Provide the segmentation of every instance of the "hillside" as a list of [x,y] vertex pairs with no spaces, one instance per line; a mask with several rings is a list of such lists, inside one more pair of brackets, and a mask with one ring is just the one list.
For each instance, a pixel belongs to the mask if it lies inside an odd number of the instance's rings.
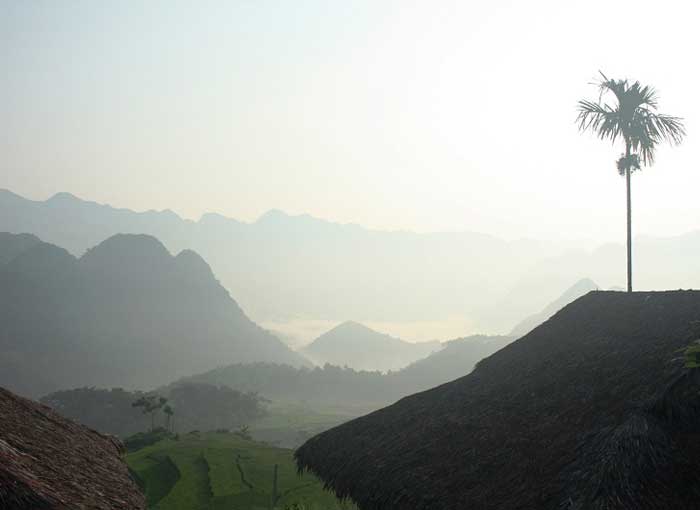
[[565,306],[591,291],[598,290],[597,284],[588,278],[583,278],[570,287],[560,296],[555,300],[548,304],[543,310],[524,319],[514,327],[509,336],[518,338],[528,333],[533,329],[544,322]]
[[[377,408],[419,391],[423,391],[468,374],[481,359],[495,352],[512,341],[511,337],[474,336],[446,342],[444,348],[400,370],[388,373],[376,371],[359,371],[351,368],[328,365],[312,368],[297,368],[268,363],[238,364],[222,367],[176,381],[173,385],[189,382],[196,382],[227,386],[239,391],[257,393],[276,402],[301,403],[317,408],[332,406],[338,409]],[[169,387],[162,390],[167,392]]]
[[227,386],[242,392],[252,392],[270,400],[266,416],[249,423],[253,437],[294,448],[309,437],[329,428],[385,406],[413,393],[424,391],[468,374],[480,360],[513,341],[510,337],[473,336],[444,343],[444,348],[400,370],[389,373],[362,371],[329,365],[310,369],[268,364],[238,364],[219,368],[181,380],[163,389],[163,394],[180,384],[193,382]]
[[342,496],[352,497],[363,510],[417,508],[546,509],[696,509],[700,491],[700,451],[697,441],[699,371],[686,368],[683,351],[698,340],[700,313],[700,291],[668,292],[590,292],[564,308],[539,327],[482,361],[471,374],[439,387],[407,397],[393,405],[330,430],[311,439],[296,452],[299,468],[310,469]]
[[398,370],[417,360],[427,356],[441,347],[439,342],[410,343],[386,334],[380,333],[356,322],[349,321],[341,324],[320,336],[302,350],[304,355],[319,365],[327,363],[338,366],[346,366],[359,370],[378,371]]
[[444,347],[425,358],[415,362],[396,373],[393,377],[404,383],[406,388],[410,388],[416,391],[433,387],[463,376],[470,372],[478,362],[504,347],[516,338],[508,336],[497,336],[476,335],[453,340],[442,343]]
[[[163,510],[219,510],[230,509],[253,510],[270,508],[273,494],[277,494],[275,508],[296,508],[333,510],[352,510],[354,506],[341,502],[330,493],[324,490],[322,484],[312,475],[299,475],[293,462],[292,451],[272,447],[244,439],[235,434],[226,433],[182,434],[179,440],[165,440],[128,455],[127,462],[145,491],[148,507]],[[275,466],[277,466],[277,487],[275,493],[273,486]]]
[[148,388],[163,384],[180,376],[204,371],[226,363],[264,361],[302,365],[308,362],[249,319],[215,278],[208,265],[195,252],[183,251],[174,258],[157,239],[143,235],[116,235],[89,250],[79,259],[59,247],[46,243],[26,243],[22,236],[0,236],[0,253],[20,250],[19,254],[0,266],[0,340],[0,384],[23,394],[36,396],[60,389],[92,385]]
[[[105,389],[93,388],[79,388],[54,392],[40,399],[41,403],[48,406],[61,415],[98,431],[125,439],[131,435],[146,431],[155,426],[179,432],[187,432],[193,430],[211,430],[226,429],[235,430],[248,425],[267,414],[260,398],[254,394],[244,394],[227,387],[191,383],[174,386],[166,392],[130,392],[120,388]],[[145,413],[142,407],[133,407],[134,403],[152,395],[156,398],[164,397],[171,411],[170,415],[164,413],[162,408],[156,410],[153,414]]]
[[38,244],[42,241],[35,236],[30,234],[13,234],[6,232],[0,232],[0,265],[5,264],[37,244]]

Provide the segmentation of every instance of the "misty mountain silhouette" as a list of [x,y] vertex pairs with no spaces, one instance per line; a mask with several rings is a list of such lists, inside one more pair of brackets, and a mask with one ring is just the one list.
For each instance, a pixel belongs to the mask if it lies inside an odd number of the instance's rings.
[[78,256],[108,237],[120,233],[149,234],[159,239],[173,253],[192,248],[208,261],[226,288],[235,289],[236,297],[253,317],[262,321],[282,321],[290,318],[340,320],[350,316],[375,321],[428,321],[446,317],[463,317],[469,313],[476,323],[485,317],[485,312],[498,305],[498,316],[490,317],[485,329],[506,329],[535,308],[546,303],[546,297],[561,288],[560,280],[535,286],[535,290],[502,300],[512,286],[537,262],[562,252],[551,243],[530,241],[507,242],[488,235],[468,232],[424,234],[370,230],[354,224],[339,224],[304,215],[292,216],[278,210],[270,210],[253,223],[245,223],[213,213],[204,214],[198,221],[184,220],[171,211],[136,212],[82,200],[68,193],[60,193],[45,201],[33,201],[0,189],[0,231],[29,232]]
[[474,335],[442,343],[442,348],[404,368],[395,374],[398,379],[408,384],[417,391],[433,387],[461,377],[471,372],[478,362],[496,352],[516,339],[510,336],[498,336]]
[[41,240],[35,236],[30,234],[13,234],[5,232],[0,232],[0,264],[4,264],[10,261],[33,246],[42,242]]
[[[281,322],[291,319],[342,320],[350,316],[373,322],[436,321],[448,317],[463,317],[478,330],[508,332],[524,317],[543,309],[561,290],[585,274],[606,288],[624,281],[625,247],[619,244],[606,244],[588,251],[575,244],[526,240],[506,241],[487,235],[469,232],[422,233],[378,231],[351,224],[339,224],[303,215],[293,216],[274,209],[250,224],[213,213],[205,214],[197,221],[186,220],[169,210],[136,212],[84,200],[62,192],[45,201],[32,201],[6,190],[0,190],[0,231],[29,232],[78,256],[107,238],[118,233],[148,234],[160,239],[172,254],[190,248],[203,256],[226,288],[234,290],[237,299],[251,316],[260,321]],[[700,231],[669,238],[638,237],[635,246],[637,288],[674,289],[700,286]]]
[[33,239],[5,234],[0,237],[0,254],[19,253],[0,267],[0,352],[0,384],[21,393],[34,396],[62,388],[90,385],[148,388],[162,384],[182,375],[196,373],[229,363],[267,361],[301,366],[309,363],[272,335],[252,322],[215,278],[205,261],[194,252],[184,251],[174,258],[156,238],[145,235],[116,235],[88,250],[79,260],[62,248]]
[[308,358],[320,365],[327,363],[338,366],[346,366],[359,370],[397,370],[406,366],[415,361],[427,356],[432,352],[441,348],[440,342],[412,343],[375,331],[368,327],[354,321],[346,321],[320,336],[309,345],[305,347],[302,351]]
[[[360,370],[329,364],[311,369],[305,367],[297,368],[270,363],[236,364],[218,368],[175,381],[174,385],[186,382],[195,382],[228,386],[244,392],[254,392],[279,402],[298,402],[325,407],[331,405],[336,409],[345,407],[347,413],[356,412],[360,409],[366,411],[382,407],[408,395],[441,385],[470,373],[477,363],[513,341],[512,337],[475,335],[441,343],[440,349],[402,369],[386,373]],[[348,327],[354,330],[364,326],[351,323]]]
[[585,278],[578,281],[570,287],[560,296],[555,300],[547,305],[541,312],[531,315],[516,325],[510,333],[511,337],[518,338],[528,333],[533,329],[543,323],[564,307],[575,300],[591,291],[599,289],[598,285],[590,279]]

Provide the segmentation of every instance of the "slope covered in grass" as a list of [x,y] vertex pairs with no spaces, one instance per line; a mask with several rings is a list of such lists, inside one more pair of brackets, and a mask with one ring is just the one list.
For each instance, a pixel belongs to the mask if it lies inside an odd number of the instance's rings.
[[332,494],[324,490],[318,479],[310,475],[299,476],[293,461],[293,451],[246,440],[234,434],[224,433],[193,433],[181,436],[179,440],[166,440],[133,453],[127,457],[127,462],[138,478],[145,492],[150,508],[161,510],[246,510],[269,509],[273,491],[274,468],[277,464],[277,501],[274,508],[284,509],[296,504],[306,510],[316,509],[320,510],[349,509],[350,505],[341,502]]

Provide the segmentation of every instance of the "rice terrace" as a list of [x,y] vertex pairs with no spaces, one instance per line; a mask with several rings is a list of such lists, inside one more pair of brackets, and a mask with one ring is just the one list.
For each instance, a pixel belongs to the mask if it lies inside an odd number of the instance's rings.
[[164,510],[196,509],[211,510],[238,508],[262,509],[277,508],[295,510],[352,510],[355,506],[340,501],[331,493],[324,490],[321,482],[312,475],[298,476],[291,450],[276,448],[244,439],[233,433],[188,433],[177,440],[165,440],[127,455],[127,462],[137,481],[144,490],[149,508]]

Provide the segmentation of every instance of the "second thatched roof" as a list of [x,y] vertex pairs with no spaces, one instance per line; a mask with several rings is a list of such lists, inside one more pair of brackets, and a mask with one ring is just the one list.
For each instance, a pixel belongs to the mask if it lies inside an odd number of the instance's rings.
[[454,509],[649,510],[700,508],[700,382],[698,371],[685,369],[683,350],[700,335],[700,291],[649,293],[592,292],[574,302],[532,332],[481,362],[469,376],[406,398],[389,407],[347,423],[312,438],[295,453],[299,467],[314,472],[340,496],[352,498],[363,510],[421,509],[440,510]]

